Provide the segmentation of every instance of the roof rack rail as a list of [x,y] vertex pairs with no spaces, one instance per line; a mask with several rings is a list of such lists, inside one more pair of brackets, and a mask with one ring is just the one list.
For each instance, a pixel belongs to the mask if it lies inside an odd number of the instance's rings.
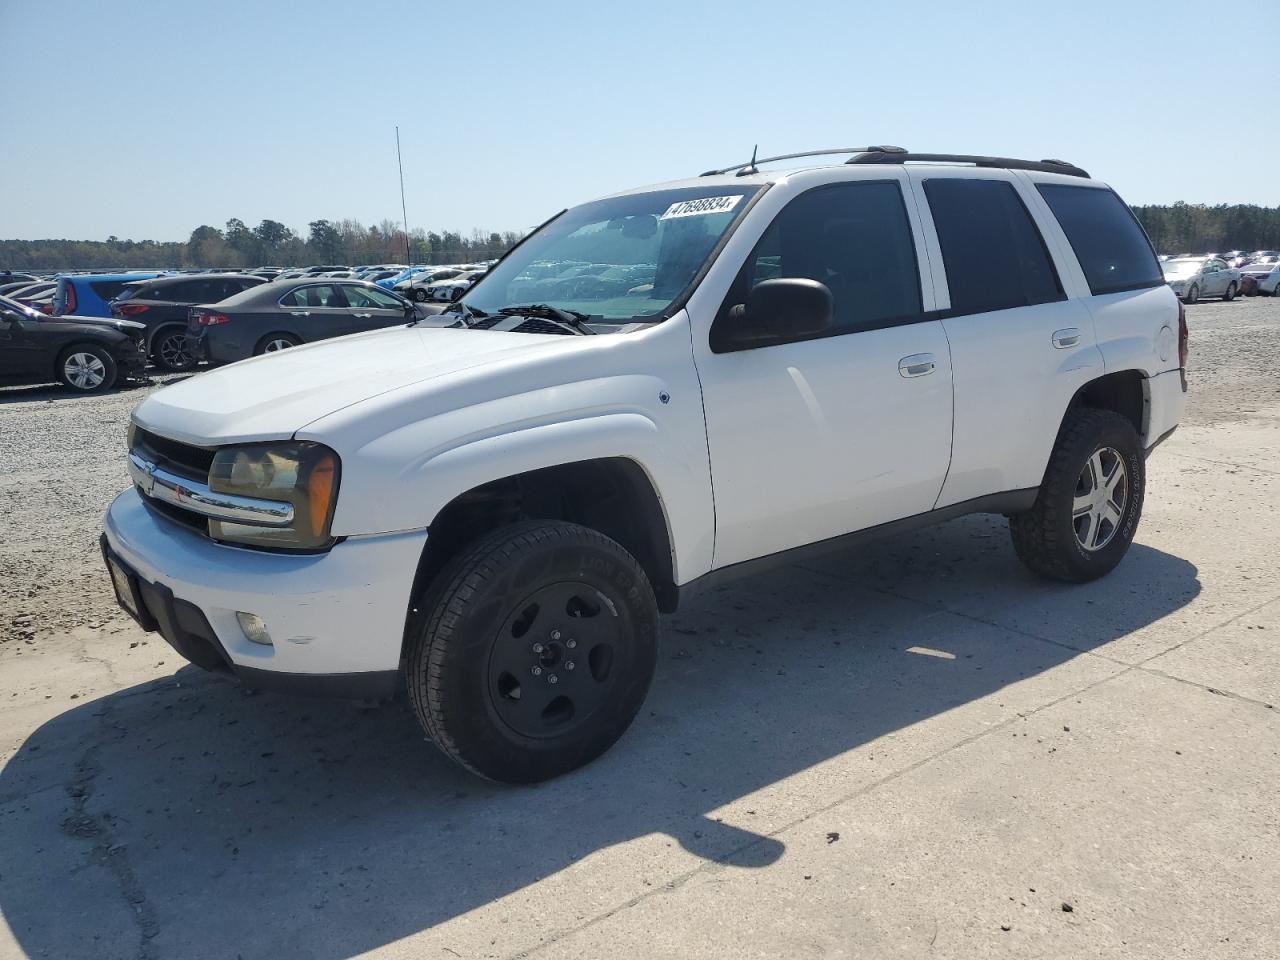
[[699,175],[702,177],[717,176],[736,171],[738,176],[742,176],[757,172],[758,164],[801,158],[842,154],[862,154],[873,153],[877,155],[895,155],[908,153],[904,148],[887,145],[875,145],[877,146],[846,148],[836,148],[801,152],[751,160],[719,169],[709,170]]
[[969,155],[912,153],[903,151],[872,148],[849,158],[847,164],[902,164],[910,162],[924,162],[970,164],[977,167],[1037,171],[1089,178],[1088,172],[1068,162],[1056,159],[1046,159],[1038,161],[1029,161],[1010,158]]

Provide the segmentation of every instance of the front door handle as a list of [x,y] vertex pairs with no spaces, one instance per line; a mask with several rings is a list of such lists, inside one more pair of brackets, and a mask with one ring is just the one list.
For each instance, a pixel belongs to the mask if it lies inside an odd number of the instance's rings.
[[372,317],[372,313],[354,313],[352,316],[359,319],[367,319]]
[[936,356],[927,353],[908,356],[901,359],[898,366],[900,375],[905,378],[913,378],[932,374],[936,368]]
[[1075,346],[1081,342],[1081,331],[1077,328],[1066,328],[1055,331],[1052,335],[1051,340],[1053,346],[1058,349],[1066,349]]

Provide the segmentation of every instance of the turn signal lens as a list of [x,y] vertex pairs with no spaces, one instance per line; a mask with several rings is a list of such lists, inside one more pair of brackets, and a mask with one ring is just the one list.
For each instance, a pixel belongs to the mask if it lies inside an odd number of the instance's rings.
[[333,497],[336,475],[336,457],[331,453],[325,453],[320,456],[310,468],[307,478],[308,514],[312,535],[316,537],[326,535],[333,504]]

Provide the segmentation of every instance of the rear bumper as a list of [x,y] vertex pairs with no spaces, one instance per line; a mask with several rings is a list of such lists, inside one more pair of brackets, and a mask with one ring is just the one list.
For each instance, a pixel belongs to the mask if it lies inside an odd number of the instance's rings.
[[[344,540],[322,555],[287,555],[223,546],[150,511],[132,488],[115,499],[104,518],[103,553],[118,558],[137,588],[138,620],[144,628],[159,632],[180,655],[199,667],[235,674],[251,686],[358,699],[383,696],[395,689],[412,582],[426,537],[425,531]],[[238,623],[237,611],[260,616],[272,636],[270,646],[250,641]]]

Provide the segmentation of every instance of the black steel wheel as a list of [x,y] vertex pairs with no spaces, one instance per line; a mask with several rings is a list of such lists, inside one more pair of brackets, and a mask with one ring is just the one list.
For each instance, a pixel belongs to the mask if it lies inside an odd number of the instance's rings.
[[444,752],[479,775],[511,784],[546,780],[592,761],[616,742],[637,714],[651,681],[656,657],[657,611],[652,589],[641,567],[622,546],[590,528],[556,521],[532,521],[500,529],[463,552],[439,576],[423,601],[411,632],[406,674],[410,698],[426,731]]

